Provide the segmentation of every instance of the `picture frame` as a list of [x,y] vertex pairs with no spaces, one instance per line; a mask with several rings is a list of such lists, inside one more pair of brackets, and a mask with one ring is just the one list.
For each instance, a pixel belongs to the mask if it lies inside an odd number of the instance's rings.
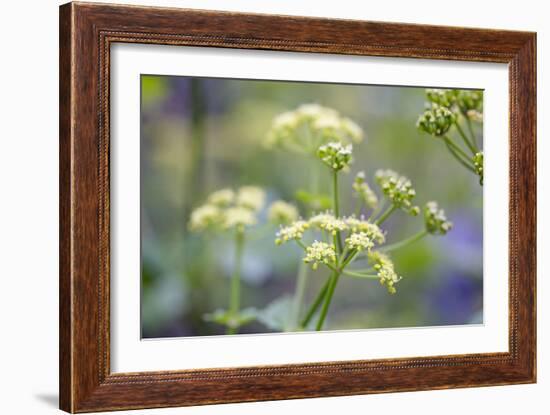
[[[528,383],[536,382],[536,34],[527,32],[249,14],[164,8],[80,3],[66,3],[60,9],[60,408],[70,413],[331,396]],[[120,43],[204,47],[437,60],[502,63],[509,67],[509,235],[508,352],[384,359],[311,362],[275,365],[122,373],[111,373],[111,295],[110,148],[111,46]]]

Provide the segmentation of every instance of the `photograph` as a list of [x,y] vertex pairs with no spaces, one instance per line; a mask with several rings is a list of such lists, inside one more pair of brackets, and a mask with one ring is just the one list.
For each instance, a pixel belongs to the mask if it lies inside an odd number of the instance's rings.
[[483,91],[472,89],[303,82],[279,80],[234,79],[141,74],[140,146],[141,258],[141,337],[145,339],[198,336],[309,332],[318,331],[413,328],[483,324]]

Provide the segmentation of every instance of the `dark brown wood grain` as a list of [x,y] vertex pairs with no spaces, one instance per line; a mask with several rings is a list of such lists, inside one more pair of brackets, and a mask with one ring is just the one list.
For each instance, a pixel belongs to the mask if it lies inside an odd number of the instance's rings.
[[[343,395],[535,382],[536,377],[535,273],[536,259],[536,37],[534,33],[387,23],[228,13],[81,3],[69,3],[60,8],[60,408],[69,412],[79,412]],[[399,359],[313,363],[276,366],[120,374],[110,372],[109,313],[109,229],[109,93],[110,45],[117,42],[160,44],[416,58],[509,63],[510,72],[510,245],[509,295],[510,315],[509,352]]]

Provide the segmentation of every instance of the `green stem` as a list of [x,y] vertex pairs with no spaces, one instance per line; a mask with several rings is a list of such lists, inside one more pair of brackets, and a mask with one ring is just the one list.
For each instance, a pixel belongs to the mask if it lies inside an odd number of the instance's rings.
[[[467,115],[465,118],[466,118],[468,128],[472,141],[476,146],[476,149],[478,146],[478,141],[475,133],[474,132],[471,120],[470,119]],[[479,152],[479,149],[478,150]]]
[[320,331],[322,328],[328,312],[335,290],[337,284],[340,276],[342,272],[348,264],[352,261],[358,251],[353,250],[348,256],[341,265],[340,270],[335,270],[331,276],[329,282],[322,309],[316,327],[316,331]]
[[329,283],[320,315],[319,319],[316,326],[316,331],[320,331],[322,329],[332,298],[334,294],[337,283],[339,279],[340,274],[335,272],[330,276]]
[[397,208],[395,205],[391,205],[374,223],[377,225],[379,225],[385,221]]
[[447,136],[443,136],[444,139],[447,144],[451,147],[466,160],[470,160],[471,158],[464,150],[455,143],[454,142],[452,139]]
[[468,148],[469,148],[472,153],[472,155],[475,155],[478,151],[477,149],[468,138],[460,126],[458,122],[455,123],[458,132]]
[[369,222],[371,222],[383,209],[385,205],[385,201],[381,201],[376,208],[373,209],[367,220]]
[[349,271],[350,272],[354,272],[364,274],[368,274],[373,272],[377,272],[371,267],[367,268],[357,269],[353,269],[343,272],[345,273]]
[[403,240],[390,245],[383,246],[379,249],[384,252],[387,252],[402,248],[419,240],[429,234],[426,230],[425,230],[423,230]]
[[475,170],[469,162],[470,161],[465,161],[460,154],[456,152],[455,148],[450,144],[451,142],[446,136],[445,139],[445,143],[450,152],[457,161],[469,170],[475,173]]
[[[338,171],[333,169],[333,204],[334,214],[336,218],[339,218],[339,212],[338,177]],[[340,232],[337,231],[334,239],[336,252],[341,253],[343,249],[342,243],[340,235]]]
[[462,165],[469,170],[473,172],[475,172],[475,171],[472,166],[463,160],[460,156],[460,155],[455,152],[455,150],[446,143],[447,146],[450,152],[457,161]]
[[367,274],[351,271],[343,271],[343,274],[353,277],[359,278],[372,279],[377,279],[381,278],[377,275],[375,274]]
[[[232,320],[238,317],[240,306],[240,282],[242,262],[244,247],[244,232],[240,230],[237,230],[235,240],[235,267],[231,282],[230,299],[229,313],[230,313]],[[235,334],[238,328],[233,326],[228,326],[226,332],[228,334]]]
[[304,329],[308,326],[312,318],[325,297],[330,281],[330,277],[326,282],[321,289],[318,294],[301,323],[301,328]]
[[308,274],[309,269],[307,264],[302,261],[299,267],[294,295],[293,299],[292,310],[290,320],[287,325],[288,326],[286,331],[293,330],[295,329],[298,323],[300,313],[302,306]]

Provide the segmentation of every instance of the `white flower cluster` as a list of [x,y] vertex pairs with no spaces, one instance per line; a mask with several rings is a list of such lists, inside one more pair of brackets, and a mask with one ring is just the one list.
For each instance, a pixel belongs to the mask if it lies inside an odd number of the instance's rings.
[[318,157],[327,165],[333,170],[338,171],[343,169],[347,169],[350,165],[352,161],[352,145],[343,145],[339,142],[330,142],[326,144],[321,146],[320,146],[317,152]]
[[268,218],[270,222],[277,224],[288,224],[293,222],[297,220],[299,215],[298,210],[295,206],[291,204],[281,200],[277,200],[271,204],[268,210]]
[[416,195],[416,192],[412,186],[411,182],[407,177],[399,175],[399,174],[392,170],[378,170],[375,175],[375,179],[380,186],[383,193],[391,202],[395,206],[402,209],[410,214],[414,216],[418,215],[420,210],[418,206],[413,206],[412,201]]
[[265,199],[265,193],[263,189],[255,186],[242,186],[236,193],[231,189],[221,189],[210,194],[207,199],[207,203],[196,208],[191,214],[189,224],[190,230],[197,232],[209,230],[223,230],[235,228],[242,232],[246,226],[254,226],[257,222],[257,213],[262,209]]
[[345,241],[346,245],[351,249],[358,251],[363,251],[365,250],[370,251],[371,248],[374,247],[374,242],[372,238],[365,232],[361,232],[357,233],[352,233]]
[[479,151],[481,152],[476,153],[473,158],[474,168],[477,175],[479,176],[480,180],[480,184],[483,184],[484,172],[484,167],[483,169],[484,163],[484,156],[483,151]]
[[452,229],[453,223],[447,220],[444,210],[439,209],[437,202],[431,201],[426,204],[424,211],[424,216],[426,228],[427,231],[432,234],[439,234],[444,235]]
[[281,148],[292,152],[309,153],[315,152],[319,146],[330,141],[337,141],[346,144],[352,142],[361,142],[363,138],[363,130],[351,119],[341,116],[336,110],[315,104],[305,104],[292,111],[285,112],[275,117],[265,143],[268,148]]
[[202,231],[210,228],[211,229],[217,227],[221,224],[223,216],[221,209],[214,205],[208,204],[201,206],[192,211],[189,224],[189,228],[193,231]]
[[403,277],[398,276],[394,269],[394,264],[388,256],[377,251],[370,251],[368,254],[368,260],[369,262],[375,270],[377,274],[380,279],[380,283],[385,286],[390,294],[395,294],[396,291],[395,284],[400,281]]
[[337,232],[344,231],[348,228],[346,223],[343,219],[337,218],[332,214],[327,212],[315,215],[309,219],[309,224],[314,227],[327,232],[333,235],[337,235]]
[[308,222],[302,220],[298,220],[287,226],[281,228],[277,233],[275,243],[278,245],[293,240],[300,240],[303,236],[304,233],[310,226]]
[[381,244],[385,242],[385,236],[381,229],[380,229],[378,225],[371,223],[367,221],[362,218],[357,218],[353,215],[344,219],[349,231],[354,232],[364,232],[367,236],[378,244]]
[[237,206],[249,209],[257,213],[263,206],[265,202],[265,191],[259,187],[255,186],[242,186],[238,191],[236,198],[236,204]]
[[362,171],[358,172],[352,185],[352,187],[355,192],[356,196],[362,200],[368,208],[375,209],[378,205],[378,198],[375,192],[371,189],[369,185],[366,181],[365,173]]
[[310,246],[306,247],[306,255],[303,259],[305,263],[311,263],[313,269],[317,269],[319,263],[330,265],[335,264],[336,260],[336,253],[334,247],[324,242],[314,241]]
[[435,103],[433,103],[430,108],[420,115],[417,121],[417,128],[433,136],[441,136],[445,135],[456,121],[456,114],[448,108]]

